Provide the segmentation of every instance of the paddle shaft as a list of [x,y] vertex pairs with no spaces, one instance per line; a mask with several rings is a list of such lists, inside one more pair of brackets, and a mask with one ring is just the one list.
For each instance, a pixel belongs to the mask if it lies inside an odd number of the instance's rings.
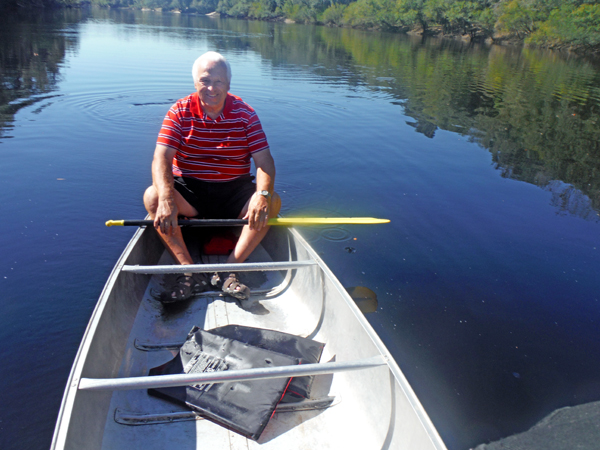
[[[305,225],[364,224],[374,224],[389,223],[388,219],[379,219],[367,217],[357,217],[353,218],[277,218],[269,219],[268,224],[271,225],[289,226],[296,225]],[[178,220],[179,226],[208,227],[223,226],[242,226],[248,224],[248,220],[242,219],[182,219]],[[153,220],[110,220],[106,222],[106,226],[153,226]]]
[[[246,225],[249,221],[242,219],[214,219],[208,220],[178,219],[178,225],[182,226],[210,227],[215,226],[241,226]],[[121,220],[117,221],[107,221],[105,226],[153,226],[154,222],[153,220]]]

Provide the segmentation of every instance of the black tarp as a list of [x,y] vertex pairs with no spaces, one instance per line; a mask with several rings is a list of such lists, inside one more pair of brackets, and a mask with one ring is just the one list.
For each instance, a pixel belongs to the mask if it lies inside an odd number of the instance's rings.
[[[199,372],[207,372],[281,366],[318,362],[324,345],[308,339],[270,330],[231,325],[206,331],[193,327],[175,359],[150,370],[150,375],[160,375]],[[292,387],[294,394],[287,394],[288,400],[300,399],[309,396],[312,377],[299,377],[290,382],[290,378],[244,381],[165,388],[149,389],[150,394],[186,405],[207,418],[253,440],[257,440],[267,424],[288,386]]]
[[[242,342],[254,346],[266,349],[298,358],[301,364],[319,363],[324,346],[324,344],[311,339],[301,337],[273,330],[255,328],[237,325],[228,325],[212,329],[211,328],[210,333],[215,334]],[[299,401],[310,397],[310,392],[314,376],[306,376],[304,377],[297,377],[292,379],[283,399],[283,403]]]

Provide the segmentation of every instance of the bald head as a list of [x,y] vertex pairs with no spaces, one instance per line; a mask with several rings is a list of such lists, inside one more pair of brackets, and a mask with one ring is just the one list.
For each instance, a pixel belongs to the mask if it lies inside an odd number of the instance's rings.
[[227,75],[228,81],[230,82],[232,77],[230,64],[228,62],[222,55],[218,53],[213,51],[209,51],[197,58],[193,65],[192,70],[192,75],[195,83],[197,83],[201,74],[210,62],[211,63],[221,65],[225,68]]

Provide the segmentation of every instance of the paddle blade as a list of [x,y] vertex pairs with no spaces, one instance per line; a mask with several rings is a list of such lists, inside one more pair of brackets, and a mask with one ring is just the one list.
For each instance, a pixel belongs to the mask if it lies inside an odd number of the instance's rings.
[[291,218],[287,217],[285,218],[277,218],[269,219],[269,225],[296,225],[300,226],[307,225],[336,224],[380,224],[389,223],[391,220],[368,217],[351,217],[311,218],[307,217],[297,218]]
[[376,293],[370,289],[361,285],[356,287],[350,287],[346,289],[349,294],[359,308],[363,314],[375,312],[377,310],[378,304]]
[[107,227],[116,226],[124,226],[124,220],[109,220],[105,222],[105,224]]

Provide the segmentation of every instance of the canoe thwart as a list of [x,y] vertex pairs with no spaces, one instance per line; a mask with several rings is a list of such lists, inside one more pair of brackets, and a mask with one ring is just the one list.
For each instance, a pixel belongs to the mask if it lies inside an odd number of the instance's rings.
[[317,264],[315,261],[307,260],[308,261],[271,262],[216,264],[167,265],[156,265],[150,266],[128,265],[124,265],[122,271],[143,274],[162,274],[185,273],[202,273],[225,272],[229,271],[236,272],[261,271],[274,271],[304,268],[313,266]]
[[151,389],[181,386],[203,383],[223,383],[233,381],[238,381],[293,377],[326,374],[371,368],[388,364],[388,358],[382,354],[368,358],[346,362],[336,362],[274,367],[270,368],[259,368],[203,373],[192,373],[184,374],[101,379],[81,378],[78,388],[80,390],[116,390]]

